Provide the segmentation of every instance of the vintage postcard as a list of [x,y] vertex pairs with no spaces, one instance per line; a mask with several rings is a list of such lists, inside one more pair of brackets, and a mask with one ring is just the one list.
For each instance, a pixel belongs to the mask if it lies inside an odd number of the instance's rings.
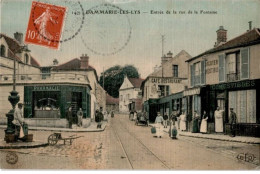
[[0,157],[0,170],[13,169],[106,170],[260,170],[260,12],[260,0],[96,0],[0,0],[0,7]]

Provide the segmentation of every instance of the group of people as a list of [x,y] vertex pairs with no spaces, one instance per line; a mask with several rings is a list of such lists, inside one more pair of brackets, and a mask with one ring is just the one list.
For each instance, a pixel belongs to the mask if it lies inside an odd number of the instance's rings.
[[[175,110],[174,109],[169,118],[167,114],[166,113],[163,117],[159,111],[157,114],[157,116],[155,120],[156,136],[158,137],[162,137],[163,133],[163,128],[167,128],[168,124],[168,120],[170,122],[170,126],[169,135],[173,138],[177,135],[173,135],[174,130],[177,130],[177,126],[180,131],[186,131],[187,127],[186,125],[187,119],[185,112],[183,112],[179,113]],[[206,112],[204,110],[201,118],[197,111],[194,111],[194,114],[192,120],[192,128],[191,132],[194,133],[207,133],[208,128],[207,124],[208,120],[208,116]],[[224,125],[223,118],[223,110],[220,110],[220,106],[219,108],[218,106],[214,114],[215,118],[215,132],[218,133],[222,133],[224,132],[223,123]],[[236,113],[235,113],[233,108],[230,108],[230,126],[231,136],[234,137],[236,136],[236,128],[237,118]],[[176,122],[177,120],[177,124],[176,126]]]
[[[72,129],[73,120],[76,118],[73,116],[72,108],[70,105],[66,114],[66,118],[67,118],[69,124],[69,128]],[[82,126],[83,112],[81,107],[80,109],[79,107],[79,109],[76,114],[77,116],[77,124],[79,127],[83,127]]]

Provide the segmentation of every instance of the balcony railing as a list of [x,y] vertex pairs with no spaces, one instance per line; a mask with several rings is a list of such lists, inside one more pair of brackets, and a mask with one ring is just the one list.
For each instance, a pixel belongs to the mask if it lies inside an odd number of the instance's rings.
[[229,73],[231,74],[227,74],[227,82],[230,82],[240,80],[240,74],[238,73]]
[[[16,83],[60,83],[64,82],[77,83],[89,84],[89,81],[87,75],[84,75],[72,73],[51,73],[49,74],[43,73],[41,74],[16,74]],[[1,74],[0,77],[0,84],[8,83],[12,83],[13,81],[13,74]]]

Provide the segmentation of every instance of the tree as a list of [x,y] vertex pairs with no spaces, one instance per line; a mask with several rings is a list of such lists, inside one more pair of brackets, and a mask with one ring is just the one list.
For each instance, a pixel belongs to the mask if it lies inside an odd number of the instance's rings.
[[[116,65],[104,71],[105,76],[104,77],[104,88],[108,93],[110,95],[116,98],[120,97],[119,96],[119,88],[120,88],[122,84],[124,79],[124,75],[126,75],[130,78],[139,78],[140,76],[138,72],[137,68],[132,65],[127,65],[123,67],[118,65]],[[103,72],[100,77],[100,85],[103,86]]]

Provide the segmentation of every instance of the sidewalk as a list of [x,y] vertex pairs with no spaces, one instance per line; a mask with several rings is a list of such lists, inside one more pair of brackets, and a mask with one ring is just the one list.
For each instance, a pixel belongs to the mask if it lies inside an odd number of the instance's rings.
[[[238,142],[243,143],[256,144],[260,144],[260,138],[250,137],[241,136],[231,137],[229,135],[217,134],[208,134],[196,133],[186,132],[182,132],[179,130],[178,129],[178,133],[177,137],[180,136],[184,136],[198,138],[210,139],[217,140],[225,141]],[[168,134],[169,130],[169,126],[168,128],[164,128],[164,132]],[[153,127],[153,124],[149,124],[149,126]]]
[[[105,130],[107,123],[107,121],[103,121],[102,123],[102,127],[101,129],[97,129],[97,123],[95,122],[91,122],[90,126],[86,128],[79,127],[76,125],[72,125],[72,129],[66,128],[60,128],[44,127],[29,127],[29,130],[44,131],[50,131],[67,132],[100,132]],[[0,125],[0,129],[6,129],[6,125]]]

